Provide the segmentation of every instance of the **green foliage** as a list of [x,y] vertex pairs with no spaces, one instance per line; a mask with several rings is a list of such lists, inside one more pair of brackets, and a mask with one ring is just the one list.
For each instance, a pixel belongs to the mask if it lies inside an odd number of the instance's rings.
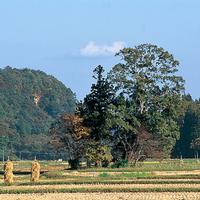
[[[109,78],[115,87],[116,91],[121,93],[128,97],[128,98],[135,107],[134,116],[140,123],[143,129],[155,136],[160,138],[162,141],[163,151],[165,156],[169,156],[174,145],[180,134],[177,120],[180,114],[180,109],[182,101],[182,93],[184,90],[184,80],[176,74],[180,63],[174,59],[173,55],[161,48],[150,44],[144,44],[131,48],[124,48],[117,54],[122,58],[123,62],[114,66],[109,74]],[[136,129],[140,133],[140,127]]]
[[100,165],[104,166],[102,167],[107,167],[108,165],[111,161],[113,157],[112,158],[111,152],[111,148],[109,146],[100,144],[101,143],[95,142],[90,141],[88,144],[87,144],[85,157],[91,162],[97,163],[96,164],[97,166]]
[[[0,135],[6,135],[10,137],[15,137],[14,143],[12,145],[15,149],[19,151],[23,150],[34,151],[32,150],[38,151],[37,147],[31,147],[32,143],[34,137],[39,139],[40,135],[45,136],[48,132],[51,124],[57,117],[60,113],[67,112],[74,112],[75,106],[75,97],[71,90],[67,88],[59,81],[52,76],[48,75],[41,71],[37,71],[28,69],[16,69],[9,67],[4,68],[6,69],[0,69]],[[28,136],[30,140],[26,141],[26,140]]]
[[200,128],[200,103],[198,100],[194,101],[189,94],[186,97],[185,95],[183,100],[184,106],[184,110],[183,115],[180,119],[180,130],[181,132],[180,139],[176,144],[174,148],[174,156],[176,157],[180,157],[180,155],[185,158],[194,158],[195,154],[196,153],[200,150],[199,148]]
[[128,160],[120,160],[116,162],[110,167],[113,168],[123,168],[128,167]]
[[[91,91],[78,106],[77,112],[74,116],[75,106],[75,97],[71,90],[67,88],[60,82],[53,77],[45,74],[44,72],[27,69],[20,70],[9,67],[0,70],[0,137],[8,136],[8,141],[0,142],[2,147],[10,150],[10,155],[13,150],[30,152],[39,151],[50,151],[50,146],[46,144],[51,142],[56,150],[65,152],[70,164],[73,168],[77,168],[79,164],[79,160],[84,157],[97,165],[108,166],[112,159],[115,163],[112,167],[125,167],[128,161],[137,168],[137,162],[149,158],[155,158],[160,159],[164,157],[170,157],[173,149],[174,156],[192,157],[194,152],[200,151],[200,100],[193,101],[191,97],[183,95],[184,89],[184,81],[181,76],[177,75],[179,67],[179,62],[167,51],[155,45],[149,44],[144,44],[131,48],[123,48],[117,55],[121,57],[122,61],[113,67],[107,76],[104,75],[104,68],[100,65],[94,69],[94,78],[96,81],[91,87]],[[49,137],[48,132],[51,124],[51,131],[53,137]],[[182,167],[188,164],[182,163]]]
[[191,143],[191,148],[195,150],[200,150],[200,138],[198,138],[194,139]]
[[109,107],[113,100],[114,96],[114,92],[112,86],[108,81],[103,75],[104,71],[103,67],[99,65],[95,68],[93,77],[96,79],[96,83],[92,85],[90,94],[86,95],[86,96],[83,103],[82,114],[84,118],[84,122],[91,130],[90,137],[96,141],[100,141],[103,142],[103,139],[107,138],[109,134],[108,127],[107,122],[108,124],[108,111]]

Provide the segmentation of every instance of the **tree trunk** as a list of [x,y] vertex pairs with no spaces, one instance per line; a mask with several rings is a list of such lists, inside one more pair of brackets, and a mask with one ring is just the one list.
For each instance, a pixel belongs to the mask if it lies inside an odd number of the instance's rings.
[[69,162],[70,168],[70,169],[75,170],[77,170],[80,166],[79,159],[71,159],[67,162]]

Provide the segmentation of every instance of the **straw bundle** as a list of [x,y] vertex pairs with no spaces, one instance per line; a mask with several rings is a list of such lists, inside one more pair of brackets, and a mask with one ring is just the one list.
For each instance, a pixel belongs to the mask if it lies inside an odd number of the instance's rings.
[[40,176],[40,165],[38,161],[36,160],[32,162],[31,173],[31,181],[34,182],[38,181]]
[[14,178],[13,173],[13,163],[9,160],[5,163],[4,168],[4,182],[9,184],[13,183],[13,176]]

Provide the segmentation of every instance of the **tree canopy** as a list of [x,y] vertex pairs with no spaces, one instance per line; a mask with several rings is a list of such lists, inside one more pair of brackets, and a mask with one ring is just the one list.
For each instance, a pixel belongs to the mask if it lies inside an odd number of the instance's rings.
[[177,122],[182,101],[182,96],[184,89],[184,81],[182,77],[177,75],[179,63],[169,52],[155,45],[147,44],[143,44],[132,48],[125,48],[116,54],[122,58],[122,62],[113,67],[109,74],[109,78],[118,93],[125,95],[128,99],[134,105],[135,109],[133,114],[142,127],[152,134],[161,137],[165,145],[163,146],[167,155],[169,155],[174,145],[180,134]]
[[[48,75],[41,71],[37,71],[28,69],[17,69],[9,67],[0,70],[0,135],[6,135],[12,137],[14,142],[13,147],[15,146],[15,150],[19,151],[23,150],[34,151],[31,145],[35,139],[41,137],[38,135],[44,135],[48,133],[50,127],[52,122],[62,113],[73,113],[75,109],[75,96],[72,91],[59,81],[52,76]],[[30,136],[35,135],[34,138]],[[27,136],[29,138],[27,141]]]
[[[178,72],[180,67],[179,62],[172,54],[160,47],[150,44],[143,44],[132,48],[124,48],[115,55],[120,57],[121,61],[112,67],[110,71],[106,74],[103,66],[99,65],[93,70],[93,77],[96,82],[92,84],[90,92],[86,96],[83,101],[76,102],[75,96],[70,89],[65,87],[61,82],[43,72],[26,69],[21,70],[8,67],[0,70],[0,134],[1,138],[0,142],[4,147],[8,146],[13,147],[18,151],[26,149],[27,151],[32,152],[36,149],[40,151],[56,151],[65,154],[72,168],[78,168],[80,159],[86,159],[89,167],[91,163],[105,167],[111,162],[115,162],[115,166],[125,165],[127,163],[135,164],[139,160],[143,160],[147,158],[153,158],[160,159],[172,157],[190,157],[197,156],[200,149],[200,101],[192,99],[191,95],[185,95],[184,86],[185,82]],[[12,146],[11,138],[14,138],[15,142]]]

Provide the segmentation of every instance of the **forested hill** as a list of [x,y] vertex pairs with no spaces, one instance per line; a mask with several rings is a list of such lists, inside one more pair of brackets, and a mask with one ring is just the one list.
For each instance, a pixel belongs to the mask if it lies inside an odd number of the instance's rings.
[[38,135],[47,133],[52,122],[58,115],[64,112],[70,113],[74,111],[75,107],[75,96],[72,91],[59,81],[52,76],[48,75],[41,71],[37,71],[28,69],[17,69],[9,67],[0,70],[0,136],[5,135],[14,135],[18,138],[22,136],[37,134]]

